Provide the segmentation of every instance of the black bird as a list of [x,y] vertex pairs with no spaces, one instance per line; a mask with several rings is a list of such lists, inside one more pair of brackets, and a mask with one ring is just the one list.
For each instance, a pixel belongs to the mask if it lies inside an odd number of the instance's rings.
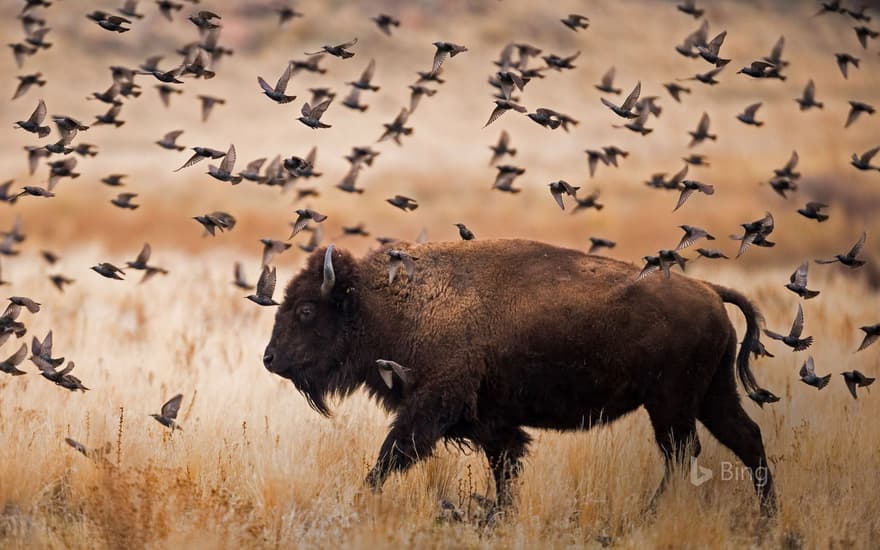
[[402,267],[410,280],[413,276],[415,266],[414,262],[417,258],[412,256],[406,252],[399,250],[391,249],[387,251],[389,258],[389,285],[393,284],[397,274]]
[[791,329],[788,335],[784,335],[765,329],[764,333],[772,339],[781,341],[786,345],[790,347],[795,351],[802,351],[807,349],[813,344],[813,337],[810,336],[802,339],[801,336],[804,326],[804,317],[802,307],[798,303],[798,310]]
[[819,295],[820,291],[809,290],[807,287],[807,280],[809,263],[805,261],[800,265],[796,271],[791,274],[790,278],[790,282],[785,285],[787,289],[793,292],[805,300],[813,298]]
[[97,125],[106,124],[113,125],[117,128],[125,124],[125,121],[120,120],[117,118],[121,111],[122,105],[118,104],[113,106],[103,115],[97,115],[94,124]]
[[106,30],[119,33],[123,33],[132,30],[124,25],[131,24],[131,20],[125,18],[120,16],[115,16],[99,10],[98,10],[86,15],[86,17],[98,23],[98,25]]
[[237,175],[233,175],[234,167],[236,159],[236,153],[234,144],[231,144],[227,152],[224,156],[219,167],[213,165],[209,165],[207,173],[219,181],[228,182],[235,186],[241,182],[241,176]]
[[71,279],[61,274],[54,274],[49,276],[50,281],[59,291],[63,292],[65,285],[69,285],[74,283],[75,279]]
[[181,151],[185,149],[185,146],[179,145],[176,142],[177,138],[183,133],[183,130],[175,130],[168,133],[164,135],[162,139],[155,142],[156,144],[165,149]]
[[577,125],[578,121],[569,116],[547,108],[538,108],[535,113],[529,113],[527,116],[535,122],[549,129],[555,129],[561,126],[564,130],[568,131],[568,124]]
[[722,59],[720,56],[720,49],[723,43],[727,33],[727,31],[723,31],[716,36],[705,46],[698,45],[697,50],[702,58],[712,64],[719,68],[723,67],[731,61],[730,59]]
[[848,66],[852,65],[858,70],[860,59],[853,56],[847,53],[836,53],[835,55],[838,67],[846,80],[848,77]]
[[765,239],[773,232],[775,225],[773,216],[768,212],[764,218],[740,225],[744,228],[744,234],[740,236],[731,235],[732,239],[741,241],[740,248],[736,257],[738,258],[752,245],[770,247],[774,245]]
[[372,84],[371,83],[375,70],[375,60],[371,59],[368,65],[361,75],[358,80],[345,83],[358,89],[368,91],[377,91],[381,88]]
[[799,156],[797,151],[792,151],[792,153],[786,164],[780,169],[774,169],[774,175],[779,178],[788,178],[793,180],[801,178],[801,173],[795,171],[796,168],[799,161]]
[[436,49],[432,64],[431,74],[436,74],[447,57],[454,57],[460,53],[468,51],[466,47],[449,42],[441,41],[432,43]]
[[616,246],[616,242],[612,241],[608,239],[597,237],[589,237],[591,244],[587,254],[597,254],[600,250],[604,248],[611,249]]
[[572,215],[582,210],[591,209],[591,208],[599,211],[603,209],[604,205],[598,202],[600,191],[595,191],[588,196],[583,198],[575,198],[576,205],[572,211]]
[[296,96],[289,96],[285,94],[293,69],[293,64],[289,62],[284,71],[277,81],[274,87],[270,86],[262,77],[258,76],[257,80],[265,95],[277,103],[284,104],[291,102],[296,99]]
[[828,207],[828,205],[823,203],[810,201],[802,208],[797,210],[798,213],[807,218],[816,220],[821,223],[830,218],[827,214],[822,214],[821,210]]
[[572,186],[567,182],[563,180],[559,180],[548,184],[551,195],[562,210],[565,210],[565,207],[562,196],[566,194],[576,199],[576,193],[581,188]]
[[125,263],[129,268],[137,270],[145,270],[147,269],[152,250],[149,243],[145,243],[134,261],[129,261]]
[[510,140],[509,133],[503,129],[496,145],[488,147],[494,152],[490,160],[489,165],[493,165],[503,158],[506,155],[515,156],[517,151],[516,149],[509,146]]
[[413,128],[405,126],[410,113],[406,108],[402,108],[398,115],[390,124],[388,123],[383,124],[385,130],[377,141],[380,142],[390,137],[394,140],[397,145],[402,145],[401,136],[410,135],[413,133]]
[[779,38],[773,47],[770,54],[766,57],[762,58],[762,60],[773,65],[774,67],[783,68],[789,65],[788,61],[782,60],[782,54],[785,43],[784,35]]
[[400,27],[400,21],[396,18],[392,16],[385,14],[380,14],[370,19],[374,21],[381,31],[388,36],[391,36],[391,27]]
[[348,51],[349,48],[357,44],[358,40],[359,39],[355,38],[353,40],[337,45],[324,45],[320,50],[311,53],[307,52],[304,54],[309,56],[320,55],[326,53],[342,59],[347,59],[355,56],[354,52]]
[[103,262],[91,267],[92,270],[104,277],[119,280],[124,280],[120,275],[124,274],[123,270],[107,262]]
[[79,390],[84,392],[90,389],[83,385],[80,379],[70,373],[75,366],[74,361],[69,361],[66,367],[58,372],[53,365],[47,362],[41,357],[32,357],[31,360],[40,370],[43,377],[62,387],[71,391]]
[[640,94],[641,85],[640,80],[631,92],[620,106],[618,106],[604,98],[600,98],[601,102],[619,116],[623,118],[635,118],[639,115],[633,111]]
[[699,19],[704,14],[704,10],[696,8],[695,0],[683,0],[681,4],[677,4],[676,7],[678,10],[686,14],[690,15],[696,19]]
[[821,109],[824,107],[824,103],[816,101],[815,96],[815,84],[811,78],[806,85],[800,98],[795,98],[795,100],[799,105],[801,111],[807,110],[814,107]]
[[784,82],[787,78],[779,72],[779,67],[770,63],[763,61],[753,61],[749,66],[741,68],[736,74],[744,74],[753,78],[776,78]]
[[502,115],[510,110],[513,110],[520,113],[524,113],[527,111],[526,107],[520,105],[510,100],[502,99],[495,100],[496,106],[490,115],[490,116],[483,129],[496,120]]
[[880,32],[875,31],[863,25],[862,26],[853,27],[856,32],[859,43],[862,45],[863,49],[867,49],[867,39],[875,39],[880,36]]
[[409,112],[413,113],[423,96],[431,97],[437,93],[437,90],[430,89],[424,86],[416,84],[417,85],[410,85],[409,87],[411,91]]
[[608,158],[604,152],[595,150],[588,149],[584,151],[588,157],[588,162],[589,172],[591,179],[594,175],[599,162],[601,162],[607,166],[611,164]]
[[322,122],[320,120],[323,115],[331,103],[332,99],[328,99],[323,102],[312,107],[307,103],[304,104],[301,110],[302,116],[298,117],[299,121],[313,129],[324,128],[329,128],[332,126]]
[[207,10],[203,10],[189,16],[188,20],[198,27],[200,32],[203,32],[219,28],[219,24],[214,22],[215,18],[217,20],[223,19],[217,14]]
[[637,114],[636,118],[623,125],[612,125],[616,128],[625,128],[638,133],[644,136],[649,134],[654,130],[651,128],[647,128],[646,125],[648,117],[651,113],[647,108],[640,110],[637,109]]
[[875,113],[875,109],[872,105],[862,102],[850,100],[849,102],[850,106],[850,110],[844,127],[847,128],[854,123],[863,112],[872,115]]
[[395,195],[394,197],[385,200],[390,204],[404,211],[412,211],[418,208],[418,204],[416,200],[405,196],[399,195]]
[[618,95],[623,91],[618,88],[614,88],[613,83],[616,72],[616,69],[613,65],[602,77],[599,85],[593,86],[598,90],[606,93],[610,93]]
[[705,73],[700,73],[692,77],[682,80],[686,81],[691,80],[695,80],[708,85],[715,85],[720,82],[714,78],[724,69],[724,65],[711,70]]
[[696,251],[700,256],[710,259],[729,259],[729,257],[722,252],[716,249],[697,248]]
[[337,188],[345,192],[352,193],[356,193],[360,194],[364,192],[364,189],[356,187],[358,177],[361,169],[361,162],[352,163],[348,172],[336,187]]
[[42,87],[46,85],[47,81],[42,79],[42,73],[36,73],[30,75],[18,76],[19,83],[12,98],[14,100],[24,95],[35,85],[39,87]]
[[578,51],[573,54],[568,56],[561,56],[554,54],[547,55],[542,57],[548,67],[558,71],[565,70],[570,70],[577,67],[571,63],[580,56],[581,52]]
[[737,119],[746,124],[758,127],[763,126],[764,122],[756,120],[755,117],[757,110],[762,106],[762,102],[757,102],[746,107],[744,111],[736,116]]
[[139,195],[132,193],[119,193],[118,196],[110,201],[112,204],[120,208],[133,210],[138,209],[140,205],[136,204],[132,204],[131,201]]
[[829,382],[832,374],[830,374],[823,376],[817,376],[815,372],[814,359],[810,356],[800,369],[799,374],[801,381],[808,385],[815,387],[819,390],[823,389]]
[[764,404],[779,402],[780,398],[769,391],[763,388],[758,388],[748,393],[749,398],[756,402],[762,409]]
[[467,241],[476,239],[474,233],[462,223],[457,223],[453,224],[458,228],[459,235],[461,239]]
[[857,388],[862,387],[868,388],[875,380],[875,378],[866,376],[858,370],[854,370],[852,371],[848,371],[841,373],[850,392],[855,400],[857,397]]
[[194,154],[179,168],[173,171],[176,172],[193,165],[205,159],[217,159],[226,156],[227,152],[220,151],[215,149],[204,147],[193,147]]
[[159,414],[151,414],[150,416],[164,426],[171,428],[172,432],[176,429],[181,430],[180,426],[176,422],[177,415],[183,398],[182,394],[177,394],[162,405],[161,409]]
[[880,150],[880,145],[865,152],[860,156],[855,153],[852,154],[851,161],[851,165],[860,170],[866,171],[869,170],[876,170],[880,171],[880,166],[874,166],[870,164],[872,159]]
[[233,229],[236,224],[236,219],[231,215],[225,212],[220,211],[216,211],[204,215],[193,217],[193,219],[200,223],[205,228],[206,232],[205,234],[215,235],[215,230],[219,228],[220,232]]
[[516,178],[524,173],[525,169],[510,165],[500,165],[495,167],[498,171],[492,187],[494,189],[515,194],[520,192],[522,190],[513,187],[513,183]]
[[225,99],[206,95],[198,95],[197,97],[201,104],[201,121],[206,122],[213,110],[214,106],[219,105],[225,105],[226,101]]
[[280,305],[273,299],[276,283],[276,269],[274,266],[270,271],[269,266],[264,265],[259,279],[257,284],[256,293],[245,297],[249,300],[261,306],[271,306]]
[[589,26],[589,18],[585,16],[577,14],[569,14],[567,18],[561,19],[561,22],[567,27],[576,32],[580,29],[587,29]]
[[284,4],[275,6],[275,11],[279,18],[279,27],[283,27],[295,18],[304,16],[304,14],[295,10],[295,9],[290,6]]
[[860,330],[864,332],[865,334],[864,338],[857,351],[861,351],[868,347],[880,338],[880,322],[878,324],[860,327]]
[[708,115],[705,111],[701,117],[696,130],[692,132],[687,132],[693,137],[688,147],[692,147],[701,143],[707,139],[714,141],[717,141],[717,135],[709,133],[710,120]]
[[681,103],[681,94],[684,93],[690,94],[691,92],[690,88],[685,87],[673,82],[671,83],[667,83],[663,85],[675,101]]
[[366,231],[363,222],[355,226],[343,226],[342,229],[344,235],[351,236],[358,236],[367,237],[371,234]]
[[685,232],[675,249],[678,250],[689,247],[702,238],[709,240],[715,240],[714,236],[710,234],[706,230],[699,227],[688,225],[680,225],[679,227]]
[[23,343],[17,352],[16,352],[0,363],[0,372],[4,372],[13,376],[19,376],[27,373],[18,369],[16,367],[23,362],[27,355],[27,345]]
[[363,112],[367,110],[369,106],[365,104],[360,103],[360,94],[361,90],[353,86],[348,96],[342,101],[342,105],[351,109],[356,110]]
[[831,259],[818,259],[814,261],[819,264],[828,264],[838,262],[852,269],[858,268],[862,266],[867,262],[865,260],[858,258],[864,247],[867,236],[866,232],[863,232],[859,239],[848,253],[844,254],[839,254]]
[[320,223],[326,220],[327,216],[310,209],[296,209],[297,219],[292,224],[292,232],[288,240],[294,236],[307,226],[310,221],[314,221],[316,223]]
[[846,8],[843,8],[841,4],[841,0],[820,0],[820,11],[814,15],[817,16],[823,15],[827,13],[839,13],[841,14],[846,13]]
[[41,126],[47,114],[47,108],[42,98],[38,103],[37,107],[26,121],[18,121],[15,125],[31,133],[37,134],[39,138],[43,138],[49,135],[51,131],[50,126]]
[[712,185],[706,184],[693,180],[682,180],[680,185],[681,193],[673,212],[679,209],[692,194],[697,191],[707,195],[714,195],[714,188]]

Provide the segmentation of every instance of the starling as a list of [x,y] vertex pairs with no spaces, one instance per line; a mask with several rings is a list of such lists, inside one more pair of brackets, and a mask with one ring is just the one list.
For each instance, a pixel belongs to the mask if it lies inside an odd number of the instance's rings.
[[852,269],[858,268],[864,265],[866,261],[857,257],[861,254],[865,244],[867,236],[866,232],[863,232],[858,240],[848,253],[844,254],[839,254],[831,259],[818,259],[814,261],[819,264],[828,264],[838,262]]
[[815,85],[812,79],[809,80],[804,89],[800,98],[795,98],[795,101],[799,104],[801,112],[814,107],[821,109],[825,106],[822,102],[818,102],[815,98]]
[[193,165],[205,159],[217,159],[225,156],[227,153],[210,148],[202,147],[193,147],[194,154],[179,168],[174,171],[176,172]]
[[827,214],[822,214],[821,210],[828,207],[828,205],[823,203],[810,201],[806,204],[804,208],[798,209],[798,213],[807,218],[816,220],[821,223],[830,218]]
[[681,192],[678,201],[673,211],[677,211],[687,200],[693,193],[698,191],[707,195],[714,195],[714,188],[712,185],[706,184],[693,180],[681,180]]
[[736,116],[737,119],[746,124],[758,127],[763,126],[764,122],[756,120],[755,117],[757,110],[762,106],[762,102],[757,102],[746,107],[744,111]]
[[193,219],[200,223],[204,227],[206,231],[205,235],[215,236],[215,230],[219,228],[220,232],[233,229],[236,223],[236,219],[231,215],[225,212],[220,211],[216,211],[211,213],[200,216],[193,217]]
[[260,76],[257,77],[258,83],[262,89],[265,95],[277,103],[284,104],[291,102],[296,99],[296,96],[289,96],[285,94],[293,69],[293,64],[289,62],[284,71],[277,81],[276,85],[272,87]]
[[177,394],[162,405],[160,414],[152,414],[150,415],[158,422],[164,426],[171,428],[172,432],[176,429],[181,430],[180,426],[176,422],[176,420],[183,396],[181,394]]
[[458,228],[459,235],[461,239],[467,241],[474,240],[475,236],[473,232],[462,223],[457,223],[453,224]]
[[675,249],[676,250],[680,250],[689,247],[702,238],[709,240],[715,240],[715,237],[708,233],[706,230],[699,227],[688,225],[680,225],[679,227],[685,232]]
[[391,27],[400,27],[400,21],[396,18],[392,16],[385,14],[380,14],[370,19],[374,21],[381,31],[388,36],[391,36]]
[[261,306],[270,306],[279,305],[273,298],[276,282],[276,268],[269,269],[269,266],[264,265],[259,279],[257,284],[256,293],[245,297],[249,300]]
[[854,399],[858,399],[856,391],[858,387],[864,387],[866,388],[872,384],[875,380],[875,378],[865,376],[864,374],[857,370],[854,370],[841,373],[850,392]]
[[177,130],[166,133],[161,140],[155,142],[156,144],[165,149],[181,151],[185,149],[185,147],[176,143],[177,138],[183,133],[183,130]]
[[338,57],[342,59],[347,59],[353,57],[355,54],[347,49],[357,44],[358,39],[355,38],[348,42],[337,45],[326,45],[322,46],[321,50],[312,53],[306,52],[305,55],[313,56],[322,54],[323,53],[327,53],[335,57]]
[[820,291],[809,290],[807,287],[807,280],[809,264],[808,262],[803,262],[796,271],[791,274],[790,278],[790,282],[785,285],[787,289],[793,292],[805,300],[813,298],[819,295]]
[[134,193],[120,193],[118,196],[110,201],[112,204],[120,208],[133,210],[138,209],[140,205],[130,203],[138,195]]
[[549,183],[548,185],[551,195],[562,210],[565,210],[563,199],[563,194],[566,194],[576,199],[576,194],[579,187],[575,187],[563,180],[557,180],[559,181]]
[[862,112],[872,116],[875,112],[875,108],[867,103],[850,100],[849,103],[851,108],[850,108],[844,128],[847,128],[857,120]]
[[874,166],[870,164],[872,159],[880,150],[880,146],[878,146],[866,151],[860,156],[855,153],[852,154],[851,161],[851,165],[858,169],[863,171],[872,170],[876,170],[880,171],[880,166]]
[[591,245],[587,253],[591,255],[596,254],[603,248],[611,249],[616,246],[616,242],[604,238],[594,237],[589,238]]
[[715,141],[717,140],[717,135],[709,133],[710,120],[708,115],[705,111],[701,117],[696,130],[692,132],[687,132],[693,137],[688,147],[693,147],[708,139]]
[[307,103],[304,104],[301,110],[302,115],[298,119],[299,121],[313,129],[324,128],[329,128],[332,126],[319,121],[329,106],[332,100],[328,99],[323,102],[312,107]]
[[861,351],[863,350],[875,342],[880,336],[880,324],[876,324],[874,325],[864,326],[859,329],[865,333],[864,338],[857,351]]
[[567,18],[561,19],[561,22],[567,27],[576,32],[580,29],[587,29],[589,26],[589,18],[582,15],[576,14],[569,14]]
[[394,140],[397,145],[402,145],[401,136],[410,135],[413,133],[413,128],[405,126],[410,113],[406,108],[402,108],[396,118],[389,124],[383,124],[385,130],[384,132],[377,141],[380,142],[390,137]]
[[296,212],[298,216],[296,220],[292,224],[292,232],[288,240],[292,238],[304,228],[305,228],[309,221],[313,221],[316,223],[320,223],[326,220],[327,216],[319,213],[319,212],[309,209],[298,209]]
[[438,41],[433,43],[436,49],[432,64],[431,74],[436,74],[447,57],[454,57],[460,53],[468,51],[466,47],[449,42]]
[[798,303],[798,310],[790,331],[788,335],[784,335],[765,329],[764,333],[772,339],[781,341],[786,345],[790,347],[795,351],[802,351],[807,349],[813,344],[813,337],[800,338],[804,327],[804,317],[802,307]]
[[234,145],[231,144],[227,152],[224,156],[219,167],[212,165],[208,167],[208,174],[220,181],[232,183],[232,185],[236,185],[241,182],[241,176],[237,175],[233,175],[234,167],[236,159],[236,153]]
[[618,106],[604,98],[599,99],[601,102],[619,116],[623,118],[635,118],[639,115],[633,111],[640,94],[641,85],[639,81],[631,92],[620,106]]
[[26,121],[18,121],[16,124],[18,127],[35,134],[40,138],[48,136],[51,131],[50,126],[41,126],[47,114],[47,109],[43,100],[40,100],[36,108]]
[[417,209],[419,205],[416,200],[405,196],[399,195],[395,195],[394,197],[385,200],[390,204],[404,211],[413,211]]

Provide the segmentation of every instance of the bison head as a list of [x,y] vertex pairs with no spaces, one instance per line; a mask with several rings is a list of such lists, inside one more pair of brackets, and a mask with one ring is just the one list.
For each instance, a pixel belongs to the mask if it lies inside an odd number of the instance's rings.
[[357,306],[357,271],[354,259],[347,252],[335,251],[331,244],[324,250],[318,250],[311,255],[306,266],[288,285],[284,300],[277,312],[271,339],[264,352],[263,363],[268,370],[291,381],[306,398],[313,409],[325,416],[331,415],[326,400],[328,396],[349,394],[361,381],[355,375],[349,356]]

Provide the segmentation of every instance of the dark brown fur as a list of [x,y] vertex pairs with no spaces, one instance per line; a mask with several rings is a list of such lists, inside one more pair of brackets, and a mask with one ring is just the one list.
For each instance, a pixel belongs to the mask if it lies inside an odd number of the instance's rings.
[[[742,409],[736,389],[735,370],[748,391],[758,388],[748,365],[748,351],[758,336],[759,314],[740,293],[676,274],[668,280],[661,274],[636,282],[637,266],[531,241],[513,240],[478,240],[416,245],[397,243],[393,246],[417,258],[412,279],[401,271],[392,285],[388,285],[388,257],[383,248],[358,261],[345,251],[333,251],[336,284],[327,299],[321,299],[324,248],[313,253],[306,268],[290,282],[264,358],[267,369],[291,380],[318,412],[328,416],[327,396],[345,396],[362,386],[396,416],[367,482],[378,489],[392,470],[403,470],[431,453],[439,440],[462,442],[484,449],[494,474],[498,503],[510,503],[510,483],[516,475],[531,439],[522,427],[577,431],[614,420],[642,405],[647,409],[660,447],[670,468],[691,441],[698,454],[695,425],[697,419],[751,469],[761,468],[762,476],[754,476],[765,513],[774,511],[775,498],[759,428]],[[396,379],[390,391],[379,376],[375,359],[393,360],[409,369],[409,384]],[[747,333],[737,362],[737,338],[723,302],[736,304],[747,317]],[[311,304],[314,321],[302,322],[302,304]]]

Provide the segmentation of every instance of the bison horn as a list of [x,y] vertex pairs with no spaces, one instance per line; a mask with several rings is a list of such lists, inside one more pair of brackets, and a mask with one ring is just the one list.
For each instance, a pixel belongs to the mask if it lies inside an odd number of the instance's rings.
[[332,253],[335,245],[331,244],[327,248],[325,254],[323,273],[323,281],[321,287],[321,293],[322,297],[327,297],[332,290],[335,284],[335,274],[332,262]]

